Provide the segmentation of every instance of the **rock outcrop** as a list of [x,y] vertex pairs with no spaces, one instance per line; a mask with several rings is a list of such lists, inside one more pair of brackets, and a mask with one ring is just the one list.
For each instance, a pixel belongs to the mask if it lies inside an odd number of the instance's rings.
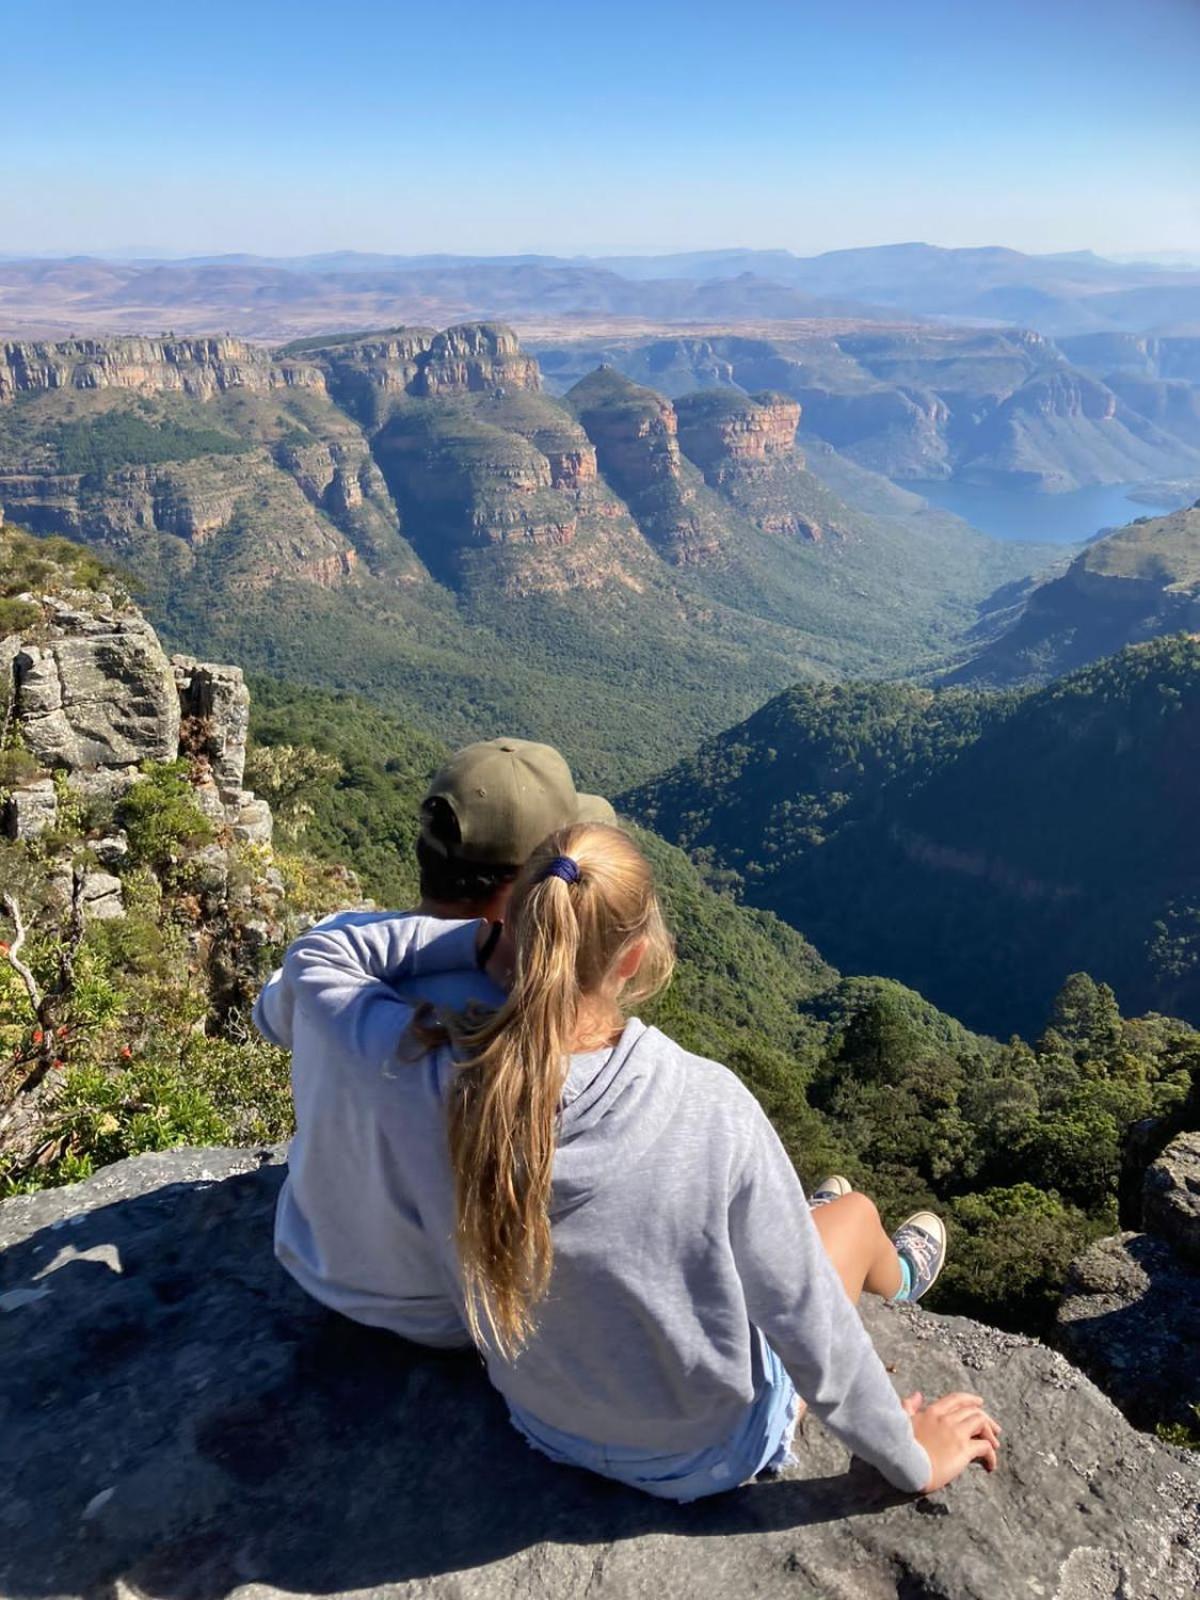
[[1200,1582],[1200,1462],[1136,1433],[1082,1375],[1045,1347],[964,1321],[873,1305],[867,1321],[901,1388],[982,1390],[1006,1429],[1002,1467],[992,1478],[975,1469],[944,1493],[916,1501],[897,1495],[814,1423],[805,1426],[795,1470],[692,1507],[673,1507],[540,1458],[517,1438],[474,1357],[431,1353],[334,1317],[306,1298],[273,1262],[270,1224],[282,1170],[263,1152],[211,1150],[144,1156],[106,1169],[83,1185],[10,1200],[0,1207],[0,1457],[7,1469],[0,1546],[0,1590],[20,1597],[142,1594],[161,1600],[214,1600],[235,1590],[264,1599],[287,1594],[474,1597],[657,1596],[807,1596],[814,1600],[1028,1600],[1185,1600]]
[[679,565],[704,565],[719,557],[722,545],[720,521],[699,497],[700,479],[679,448],[677,412],[668,398],[631,382],[609,367],[601,367],[574,387],[566,397],[594,447],[600,471],[627,504],[643,533],[668,560]]
[[234,338],[124,338],[70,340],[62,343],[11,343],[0,346],[0,402],[42,390],[119,388],[144,393],[178,392],[202,400],[233,389],[262,394],[276,388],[325,388],[325,377],[320,367],[301,360],[274,361],[265,349]]
[[829,536],[845,537],[845,530],[817,508],[827,499],[804,469],[804,457],[794,444],[801,413],[799,402],[769,390],[750,396],[724,387],[683,396],[675,402],[681,450],[701,471],[706,482],[762,533],[817,543]]
[[799,403],[788,396],[767,392],[749,397],[727,388],[686,395],[676,402],[681,450],[703,471],[707,482],[719,485],[732,473],[769,462],[775,456],[790,455],[802,466],[804,457],[794,454],[796,432],[802,411]]
[[329,390],[339,404],[366,428],[373,430],[386,421],[399,397],[445,397],[457,395],[540,391],[542,378],[536,361],[522,350],[516,335],[503,325],[482,323],[457,325],[440,332],[432,328],[406,327],[358,338],[300,342],[295,348],[323,368]]
[[1140,1231],[1126,1231],[1094,1243],[1072,1266],[1057,1319],[1058,1337],[1067,1351],[1140,1427],[1174,1423],[1200,1434],[1200,1133],[1181,1133],[1145,1172]]
[[14,712],[24,745],[42,766],[63,768],[72,773],[105,776],[110,772],[135,770],[139,761],[173,759],[178,749],[180,715],[178,696],[169,664],[151,626],[139,612],[101,595],[79,603],[44,595],[46,621],[35,642],[19,643],[13,659]]
[[[188,759],[196,801],[208,817],[236,841],[269,843],[273,829],[270,808],[242,786],[249,719],[249,697],[240,668],[203,663],[181,655],[168,660],[154,631],[136,606],[109,594],[80,591],[27,596],[42,612],[42,621],[26,633],[3,641],[0,665],[10,676],[6,738],[17,741],[30,758],[30,774],[0,793],[0,838],[33,839],[55,825],[59,807],[53,772],[64,776],[68,789],[86,800],[115,801],[139,779],[143,764]],[[120,880],[101,873],[84,895],[85,908],[99,917],[120,914]]]
[[1143,1191],[1143,1224],[1146,1230],[1165,1240],[1192,1266],[1200,1268],[1200,1134],[1185,1134],[1172,1141],[1147,1171]]
[[540,375],[536,360],[523,352],[513,330],[496,324],[478,323],[452,327],[436,335],[418,361],[418,369],[411,385],[412,394],[431,397],[514,389],[537,391],[540,387]]

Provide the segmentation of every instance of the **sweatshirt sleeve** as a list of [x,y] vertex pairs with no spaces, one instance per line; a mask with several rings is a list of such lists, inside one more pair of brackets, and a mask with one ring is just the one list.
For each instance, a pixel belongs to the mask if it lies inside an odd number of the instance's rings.
[[918,1493],[931,1478],[930,1458],[914,1437],[911,1422],[859,1316],[824,1249],[791,1162],[761,1110],[756,1106],[750,1149],[730,1204],[731,1240],[751,1319],[771,1342],[809,1408],[854,1454],[874,1465],[896,1488]]
[[288,949],[281,969],[267,982],[254,1007],[254,1023],[268,1041],[291,1049],[297,1016],[326,1035],[333,1050],[373,1063],[394,1060],[397,1044],[410,1024],[415,1008],[413,1000],[397,994],[394,985],[411,978],[475,969],[478,921],[454,922],[420,916],[346,914],[320,923],[295,940]]

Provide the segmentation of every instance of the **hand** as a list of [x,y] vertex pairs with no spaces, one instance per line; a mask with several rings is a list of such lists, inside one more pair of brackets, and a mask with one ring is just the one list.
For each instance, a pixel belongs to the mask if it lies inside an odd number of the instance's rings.
[[988,1473],[996,1470],[1001,1428],[984,1410],[982,1396],[954,1392],[926,1406],[919,1391],[902,1400],[903,1407],[912,1419],[914,1435],[929,1457],[933,1474],[922,1492],[930,1494],[944,1487],[960,1475],[972,1461],[980,1461]]

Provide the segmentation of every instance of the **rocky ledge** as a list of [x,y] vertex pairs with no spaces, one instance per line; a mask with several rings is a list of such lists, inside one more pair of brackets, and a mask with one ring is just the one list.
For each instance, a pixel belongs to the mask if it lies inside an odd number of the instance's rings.
[[691,1508],[666,1505],[537,1457],[516,1436],[471,1356],[437,1356],[325,1314],[288,1281],[272,1260],[269,1229],[282,1169],[268,1152],[213,1150],[151,1155],[110,1167],[82,1185],[10,1200],[0,1208],[0,1454],[7,1493],[0,1503],[0,1592],[11,1597],[137,1595],[173,1600],[316,1595],[487,1597],[786,1596],[796,1600],[1029,1600],[1183,1600],[1200,1586],[1200,1460],[1135,1432],[1113,1406],[1059,1356],[1035,1343],[955,1319],[871,1305],[867,1319],[900,1389],[978,1388],[1006,1427],[1003,1468],[991,1478],[976,1469],[941,1495],[916,1500],[895,1494],[811,1421],[803,1432],[798,1469]]
[[1141,1201],[1141,1228],[1096,1241],[1072,1266],[1057,1317],[1059,1339],[1071,1355],[1140,1427],[1172,1424],[1200,1436],[1200,1132],[1184,1132],[1171,1141],[1145,1172]]

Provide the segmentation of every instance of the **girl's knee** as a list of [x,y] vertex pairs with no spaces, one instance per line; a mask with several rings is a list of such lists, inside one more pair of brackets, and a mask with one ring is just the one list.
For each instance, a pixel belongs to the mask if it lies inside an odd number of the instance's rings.
[[865,1230],[882,1230],[882,1223],[878,1209],[874,1201],[866,1194],[856,1191],[842,1197],[836,1203],[840,1206],[845,1207],[848,1214],[854,1217],[857,1223]]

